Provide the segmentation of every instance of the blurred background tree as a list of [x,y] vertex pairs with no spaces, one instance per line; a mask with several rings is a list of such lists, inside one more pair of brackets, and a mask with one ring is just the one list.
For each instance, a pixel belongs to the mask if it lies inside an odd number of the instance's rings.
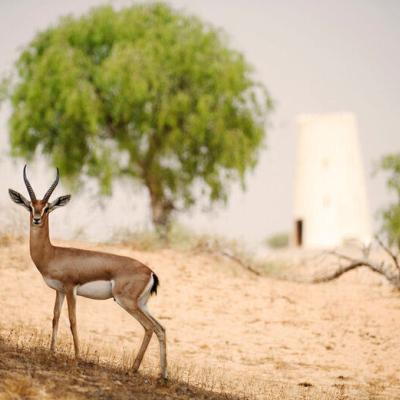
[[381,162],[381,166],[382,170],[389,172],[389,176],[387,180],[387,186],[395,195],[395,201],[386,208],[382,213],[383,221],[382,229],[386,234],[388,239],[389,245],[395,245],[400,251],[400,153],[398,154],[390,154],[384,157]]
[[90,176],[98,180],[101,195],[111,194],[114,178],[128,176],[144,184],[149,193],[153,222],[156,227],[167,227],[174,211],[187,209],[196,203],[198,190],[212,203],[226,198],[230,183],[239,180],[244,188],[245,172],[256,165],[258,154],[264,139],[266,118],[272,108],[272,101],[266,89],[254,79],[252,69],[240,53],[229,48],[222,33],[197,18],[184,15],[163,4],[141,4],[117,11],[109,6],[96,8],[80,18],[66,17],[50,28],[38,34],[22,52],[16,64],[17,73],[9,90],[13,111],[10,120],[10,137],[13,155],[30,159],[38,153],[45,154],[53,166],[59,167],[61,174],[77,187],[83,177]]

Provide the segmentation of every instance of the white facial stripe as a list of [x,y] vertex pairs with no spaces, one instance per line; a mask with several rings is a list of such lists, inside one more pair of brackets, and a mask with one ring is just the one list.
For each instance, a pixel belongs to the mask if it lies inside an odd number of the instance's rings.
[[35,220],[39,222],[40,222],[43,216],[43,209],[39,212],[36,211],[32,205],[31,204],[31,208],[33,220]]

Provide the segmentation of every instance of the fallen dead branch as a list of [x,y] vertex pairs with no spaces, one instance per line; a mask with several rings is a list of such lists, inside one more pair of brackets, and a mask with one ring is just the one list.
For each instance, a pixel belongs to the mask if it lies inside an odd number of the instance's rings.
[[376,241],[380,248],[382,248],[389,257],[392,262],[382,261],[378,262],[369,258],[369,247],[367,250],[363,249],[363,254],[362,258],[356,258],[333,250],[327,253],[337,258],[339,265],[332,273],[319,277],[313,278],[313,283],[318,283],[327,282],[338,278],[348,272],[364,266],[373,272],[384,276],[388,282],[396,288],[400,288],[400,276],[399,255],[394,253],[394,252],[390,247],[385,245],[379,237],[375,237]]
[[196,252],[205,253],[213,256],[222,257],[226,258],[235,263],[252,274],[258,276],[262,276],[261,272],[254,267],[252,262],[248,261],[249,257],[239,255],[240,252],[231,249],[226,243],[222,243],[218,240],[211,240],[207,239],[205,240],[201,240],[194,246],[193,251]]
[[222,256],[227,258],[240,265],[240,266],[248,271],[253,274],[261,277],[261,273],[254,268],[249,264],[243,261],[242,259],[235,255],[230,253],[227,251],[215,251],[214,254]]

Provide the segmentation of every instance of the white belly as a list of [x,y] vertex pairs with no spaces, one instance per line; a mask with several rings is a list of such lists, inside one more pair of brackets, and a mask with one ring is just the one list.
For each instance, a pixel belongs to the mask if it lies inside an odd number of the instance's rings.
[[112,281],[98,280],[100,281],[94,281],[86,283],[77,287],[76,292],[77,295],[93,299],[102,300],[108,299],[112,297]]
[[[113,297],[112,293],[113,281],[99,280],[86,283],[75,287],[76,293],[77,295],[88,298],[101,300],[106,299]],[[57,280],[48,278],[44,278],[45,283],[51,288],[58,291],[64,292],[64,286],[62,282]]]
[[45,277],[43,278],[46,284],[51,288],[55,290],[63,292],[64,290],[64,288],[62,282],[54,279],[46,278]]

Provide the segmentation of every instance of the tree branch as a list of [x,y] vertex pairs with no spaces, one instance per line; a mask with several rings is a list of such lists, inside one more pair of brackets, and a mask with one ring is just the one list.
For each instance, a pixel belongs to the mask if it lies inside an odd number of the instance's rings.
[[394,262],[395,265],[398,270],[400,270],[400,267],[398,257],[391,251],[389,247],[384,244],[378,235],[376,235],[375,238],[376,239],[378,243],[391,258]]
[[[330,281],[336,279],[345,273],[362,266],[366,266],[364,263],[360,262],[355,262],[351,264],[340,268],[330,275],[318,278],[313,279],[313,283],[321,283]],[[374,272],[376,272],[375,269]]]
[[242,267],[247,270],[253,274],[258,275],[256,276],[261,276],[261,273],[255,269],[250,265],[246,263],[238,257],[226,251],[220,251],[216,253],[230,259],[238,264]]
[[237,264],[251,273],[257,276],[262,276],[262,273],[253,267],[250,263],[246,262],[236,255],[231,253],[230,251],[221,249],[215,248],[207,244],[204,246],[205,245],[198,246],[197,252],[198,251],[199,251],[203,253],[207,253],[213,255],[227,258]]
[[384,263],[379,264],[375,264],[368,260],[362,259],[356,259],[347,255],[339,253],[334,251],[328,253],[338,257],[339,259],[349,261],[350,263],[349,265],[341,266],[335,271],[330,275],[314,279],[313,282],[318,283],[327,282],[336,279],[345,273],[355,269],[363,266],[368,268],[374,272],[385,276],[390,282],[391,278],[384,272]]

